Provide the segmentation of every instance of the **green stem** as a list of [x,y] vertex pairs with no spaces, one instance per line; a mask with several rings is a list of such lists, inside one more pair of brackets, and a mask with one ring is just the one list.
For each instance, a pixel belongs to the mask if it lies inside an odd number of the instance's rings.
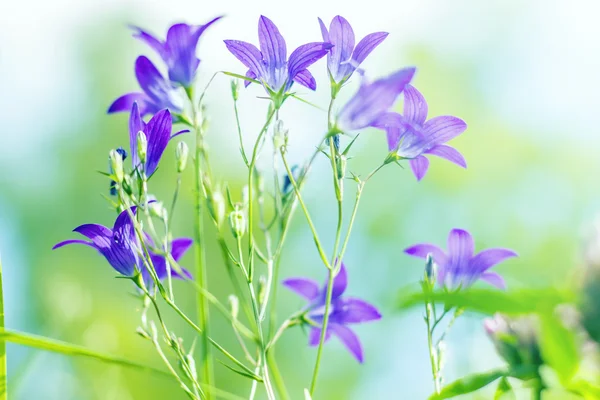
[[267,363],[269,368],[272,373],[275,386],[279,394],[283,400],[289,400],[290,398],[289,394],[285,385],[285,383],[277,365],[275,357],[273,352],[269,351],[267,354]]
[[428,302],[425,305],[425,318],[427,330],[428,349],[435,392],[437,394],[439,394],[441,390],[437,358],[438,360],[437,351],[434,345],[433,340],[433,334],[432,325],[433,317],[432,304]]
[[[6,352],[6,344],[4,340],[0,342],[0,400],[7,400],[7,375]],[[4,315],[4,304],[3,285],[2,264],[0,259],[0,329],[4,330],[5,324]]]
[[316,383],[318,375],[326,334],[329,320],[329,311],[331,303],[333,287],[333,282],[335,277],[334,272],[330,270],[328,279],[327,288],[325,308],[321,330],[320,342],[318,347],[316,360],[314,369],[310,389],[310,393],[313,397],[316,386]]
[[44,337],[15,331],[2,329],[0,332],[0,340],[4,343],[5,341],[13,343],[69,356],[79,356],[96,359],[103,362],[120,366],[139,370],[143,372],[149,372],[160,375],[169,377],[171,376],[168,372],[115,356],[94,351],[81,346],[76,345]]

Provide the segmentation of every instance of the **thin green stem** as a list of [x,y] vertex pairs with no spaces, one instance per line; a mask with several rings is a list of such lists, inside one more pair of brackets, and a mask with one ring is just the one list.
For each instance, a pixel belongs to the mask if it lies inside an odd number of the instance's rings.
[[[7,375],[6,352],[6,344],[3,339],[0,343],[0,400],[6,400],[8,391],[7,382]],[[4,330],[5,325],[4,302],[3,285],[2,263],[0,258],[0,329]]]
[[285,383],[277,365],[275,357],[273,352],[267,352],[267,364],[273,376],[273,380],[276,388],[279,394],[283,400],[289,400],[290,398],[289,394],[285,385]]
[[433,332],[432,328],[433,314],[432,310],[434,306],[430,303],[428,301],[425,305],[425,318],[427,333],[428,348],[431,367],[432,374],[434,385],[435,393],[439,394],[441,390],[440,380],[438,366],[438,354],[437,350],[434,345],[433,340]]
[[310,388],[310,393],[313,397],[315,391],[318,374],[326,335],[329,319],[329,312],[331,303],[333,288],[333,282],[335,277],[334,273],[330,269],[328,278],[325,308],[323,317],[323,321],[321,329],[321,334],[314,368]]

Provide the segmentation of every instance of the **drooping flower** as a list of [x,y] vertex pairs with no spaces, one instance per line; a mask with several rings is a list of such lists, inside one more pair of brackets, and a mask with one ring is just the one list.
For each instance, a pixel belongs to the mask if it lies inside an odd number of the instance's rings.
[[[98,224],[85,224],[73,229],[90,240],[73,239],[60,242],[54,246],[52,250],[71,244],[82,244],[94,248],[105,257],[108,262],[119,274],[129,277],[133,277],[137,271],[141,271],[142,277],[148,289],[152,288],[153,283],[143,261],[140,257],[141,247],[138,240],[133,223],[127,210],[123,210],[118,216],[112,229]],[[180,238],[172,241],[170,251],[174,260],[178,261],[192,244],[192,240],[187,238]],[[167,275],[166,259],[163,255],[150,252],[150,256],[159,280],[164,280]],[[173,269],[171,273],[174,278],[184,278]],[[182,269],[183,275],[188,278],[192,276],[188,270]],[[138,207],[132,206],[130,210],[133,216],[136,212]]]
[[460,229],[452,229],[448,237],[448,248],[447,253],[437,246],[430,244],[418,244],[404,250],[405,254],[425,259],[430,253],[437,266],[437,279],[439,285],[452,289],[467,288],[480,279],[500,288],[505,288],[504,279],[498,274],[488,270],[493,266],[511,257],[518,256],[513,250],[498,248],[486,249],[475,255],[473,238],[468,231]]
[[[228,50],[249,69],[245,75],[249,78],[261,81],[269,93],[286,93],[295,82],[312,90],[316,90],[316,81],[307,68],[315,62],[326,55],[332,46],[330,43],[314,42],[302,45],[291,53],[288,60],[287,55],[287,49],[285,40],[273,22],[265,16],[259,18],[258,31],[260,50],[252,44],[243,41],[233,40],[224,40]],[[251,82],[246,81],[246,86]]]
[[336,84],[340,85],[347,81],[357,68],[376,47],[388,36],[388,32],[380,32],[372,33],[363,38],[355,47],[355,37],[353,29],[346,19],[338,15],[332,19],[329,30],[329,32],[323,22],[319,17],[319,22],[321,29],[323,40],[330,43],[334,46],[328,54],[328,69],[331,77]]
[[163,109],[167,108],[173,113],[178,114],[183,110],[182,100],[176,90],[167,79],[166,80],[151,61],[146,56],[141,56],[136,59],[135,66],[135,74],[139,84],[143,92],[134,92],[123,95],[114,101],[108,109],[108,113],[131,111],[134,102],[138,102],[139,106],[140,115],[154,114]]
[[[326,342],[332,334],[336,335],[344,345],[359,362],[363,363],[363,349],[358,337],[347,325],[372,321],[381,319],[381,314],[374,306],[362,300],[356,298],[343,296],[347,286],[347,273],[345,267],[342,263],[340,271],[333,281],[332,298],[326,335]],[[313,323],[309,336],[309,345],[314,346],[319,344],[322,329],[321,327],[324,315],[327,290],[327,283],[320,288],[318,284],[312,280],[304,278],[291,278],[283,281],[283,285],[309,301],[306,311],[306,317]]]
[[137,149],[138,147],[138,132],[144,132],[147,142],[147,152],[146,161],[143,166],[146,176],[152,175],[156,169],[163,153],[166,148],[171,137],[172,127],[172,118],[168,109],[164,109],[157,112],[146,125],[143,119],[137,103],[138,102],[134,102],[130,115],[129,126],[130,144],[132,163],[134,169],[139,167],[140,161]]
[[429,166],[429,161],[425,155],[434,155],[445,159],[466,169],[466,161],[460,152],[444,143],[463,133],[467,127],[466,123],[461,119],[453,116],[439,116],[427,120],[428,108],[427,102],[421,93],[411,85],[407,85],[404,91],[404,108],[403,115],[392,113],[379,121],[380,126],[386,129],[389,150],[395,152],[398,156],[410,159],[411,168],[418,181],[425,176]]
[[203,25],[190,25],[182,23],[172,25],[168,30],[165,41],[162,41],[156,37],[140,28],[135,27],[136,33],[133,35],[147,44],[160,55],[166,64],[168,69],[168,75],[171,82],[179,84],[187,89],[193,82],[200,60],[196,55],[196,48],[201,35],[208,27],[223,17],[217,17]]
[[337,128],[343,132],[351,131],[366,128],[371,126],[382,127],[379,121],[384,118],[389,114],[389,110],[393,105],[398,97],[410,82],[416,70],[414,67],[402,69],[384,78],[371,82],[362,82],[360,87],[356,94],[350,99],[340,111],[337,118]]

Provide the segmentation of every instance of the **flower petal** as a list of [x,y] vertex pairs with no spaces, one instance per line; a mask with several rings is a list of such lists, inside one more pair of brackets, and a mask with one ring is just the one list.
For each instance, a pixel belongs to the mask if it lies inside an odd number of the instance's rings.
[[375,32],[377,33],[372,33],[364,37],[356,46],[353,53],[352,58],[354,60],[356,65],[361,64],[372,51],[382,42],[386,39],[389,34],[386,32]]
[[291,278],[283,281],[282,283],[284,286],[310,301],[314,300],[318,297],[319,293],[319,285],[314,281],[309,279],[303,278]]
[[427,117],[428,111],[428,105],[423,95],[415,88],[411,85],[406,85],[403,93],[404,99],[404,117],[411,122],[418,125],[423,125]]
[[[129,93],[122,96],[115,100],[110,106],[107,112],[110,113],[129,111],[131,110],[134,103],[137,102],[142,106],[149,100],[148,96],[144,93],[139,93],[135,92],[133,93]],[[146,107],[140,107],[144,109]]]
[[[133,222],[130,217],[129,213],[127,208],[120,213],[115,221],[112,232],[112,236],[118,241],[121,241],[126,239],[133,240],[136,238],[136,235]],[[137,210],[137,206],[132,206],[129,210],[131,210],[131,214],[135,216]]]
[[403,116],[397,113],[393,112],[386,112],[378,117],[373,123],[372,126],[378,128],[386,130],[386,133],[388,145],[388,149],[392,151],[397,149],[402,135],[406,130],[405,121]]
[[[255,79],[256,80],[258,78],[256,74],[251,70],[248,70],[245,76],[251,79]],[[253,82],[246,80],[244,82],[244,86],[247,87]]]
[[404,250],[405,253],[412,256],[421,258],[426,259],[430,253],[437,264],[445,264],[447,257],[443,250],[437,246],[432,244],[418,244],[408,248]]
[[163,153],[167,146],[171,136],[172,126],[172,118],[168,109],[164,109],[155,114],[146,126],[146,134],[148,143],[147,154],[147,160],[145,166],[145,171],[147,176],[151,176],[156,169]]
[[462,269],[467,267],[474,253],[474,243],[472,235],[468,231],[461,229],[452,229],[449,234],[447,247],[449,261],[452,266],[458,269]]
[[277,69],[285,65],[287,58],[286,42],[273,22],[268,18],[262,15],[259,19],[258,32],[260,47],[260,49],[268,66],[269,70]]
[[498,274],[494,272],[489,271],[484,273],[479,278],[498,288],[503,290],[506,289],[506,284],[504,278],[502,277]]
[[324,23],[321,18],[318,18],[319,23],[322,36],[324,42],[330,42],[329,34],[327,29]]
[[293,80],[299,84],[308,88],[312,90],[316,90],[316,81],[315,79],[309,71],[305,69],[297,73]]
[[141,116],[137,102],[134,102],[131,110],[129,122],[130,146],[130,152],[132,159],[132,164],[134,168],[138,168],[139,160],[137,148],[137,135],[139,131],[145,131],[146,125]]
[[166,45],[169,55],[167,62],[169,71],[169,79],[173,82],[177,82],[186,87],[191,84],[200,61],[196,55],[196,48],[199,37],[196,28],[184,23],[179,23],[171,26],[167,32]]
[[149,108],[149,111],[152,113],[159,110],[156,109],[157,105],[170,108],[177,113],[182,109],[174,103],[171,98],[172,94],[172,89],[171,85],[162,75],[150,60],[146,56],[141,56],[136,59],[135,70],[136,77],[141,87],[155,105],[155,109]]
[[75,228],[73,231],[81,234],[85,236],[91,240],[98,249],[108,247],[110,246],[110,242],[113,235],[113,231],[105,226],[97,224],[85,224]]
[[381,315],[376,307],[360,299],[354,298],[345,298],[337,300],[334,304],[334,309],[330,317],[330,321],[341,324],[347,324],[367,322],[381,319]]
[[455,149],[449,146],[445,145],[438,145],[425,152],[427,154],[431,154],[443,158],[464,168],[467,167],[465,158],[462,155],[462,154]]
[[226,47],[233,55],[255,74],[255,77],[264,78],[265,74],[265,70],[263,66],[263,56],[256,46],[246,42],[234,40],[225,40]]
[[344,345],[357,360],[361,363],[363,362],[363,351],[362,346],[358,338],[354,332],[349,328],[343,325],[337,324],[331,324],[328,328],[331,332],[337,336]]
[[289,59],[288,68],[289,79],[293,80],[296,76],[299,73],[327,54],[332,45],[330,43],[318,42],[313,42],[300,46],[292,52]]
[[171,254],[174,260],[178,262],[191,246],[193,243],[193,239],[189,238],[179,238],[173,240],[171,244]]
[[96,247],[94,243],[79,239],[73,239],[64,241],[58,243],[52,247],[52,250],[71,244],[83,244],[91,247],[96,249]]
[[429,165],[429,160],[423,156],[419,156],[409,161],[413,173],[419,182],[423,177],[424,177],[428,169]]
[[440,116],[431,119],[423,124],[423,133],[433,144],[442,144],[461,134],[466,130],[467,126],[465,122],[459,118],[451,116]]
[[136,30],[133,37],[138,39],[142,41],[148,45],[154,50],[158,53],[163,60],[167,61],[168,55],[163,42],[158,39],[154,36],[140,28],[135,26],[132,28]]
[[347,275],[347,271],[342,261],[340,270],[338,274],[333,281],[332,296],[332,300],[339,298],[345,291],[347,287],[347,282],[348,280]]
[[333,46],[328,56],[328,68],[335,81],[342,81],[345,77],[353,72],[354,68],[351,64],[347,63],[351,58],[355,43],[355,36],[352,27],[346,19],[338,15],[332,19],[329,31],[329,41]]
[[493,248],[491,249],[487,249],[482,251],[473,257],[470,263],[472,269],[477,272],[482,273],[499,263],[504,261],[509,258],[519,256],[513,251],[508,249],[498,248]]
[[[309,334],[309,345],[311,346],[315,346],[319,345],[322,329],[317,327],[312,327]],[[331,335],[331,331],[328,327],[326,334],[325,341],[326,342],[330,339]]]

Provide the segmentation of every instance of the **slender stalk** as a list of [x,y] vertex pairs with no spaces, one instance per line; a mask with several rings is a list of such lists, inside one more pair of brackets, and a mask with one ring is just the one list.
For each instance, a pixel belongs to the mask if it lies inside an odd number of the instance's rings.
[[427,331],[428,348],[431,367],[432,374],[434,385],[435,393],[439,394],[441,390],[440,380],[438,366],[438,354],[437,350],[434,345],[433,340],[433,332],[432,328],[433,316],[433,305],[428,302],[425,305],[425,319]]
[[21,345],[70,356],[80,356],[95,359],[106,363],[139,370],[143,372],[149,372],[166,377],[172,376],[168,372],[119,357],[91,350],[84,347],[57,340],[26,333],[10,330],[1,329],[0,332],[0,339],[3,343],[8,342]]
[[[3,339],[0,343],[0,400],[6,400],[8,391],[7,382],[7,375],[6,352],[6,344]],[[2,263],[0,258],[0,329],[4,330],[5,324],[3,285]]]
[[334,273],[330,269],[329,276],[327,286],[325,309],[321,331],[321,335],[319,345],[318,347],[316,360],[310,387],[310,393],[313,397],[316,386],[316,383],[318,375],[322,354],[323,347],[326,335],[329,318],[329,312],[331,304],[332,295],[333,289],[333,282],[335,277]]

